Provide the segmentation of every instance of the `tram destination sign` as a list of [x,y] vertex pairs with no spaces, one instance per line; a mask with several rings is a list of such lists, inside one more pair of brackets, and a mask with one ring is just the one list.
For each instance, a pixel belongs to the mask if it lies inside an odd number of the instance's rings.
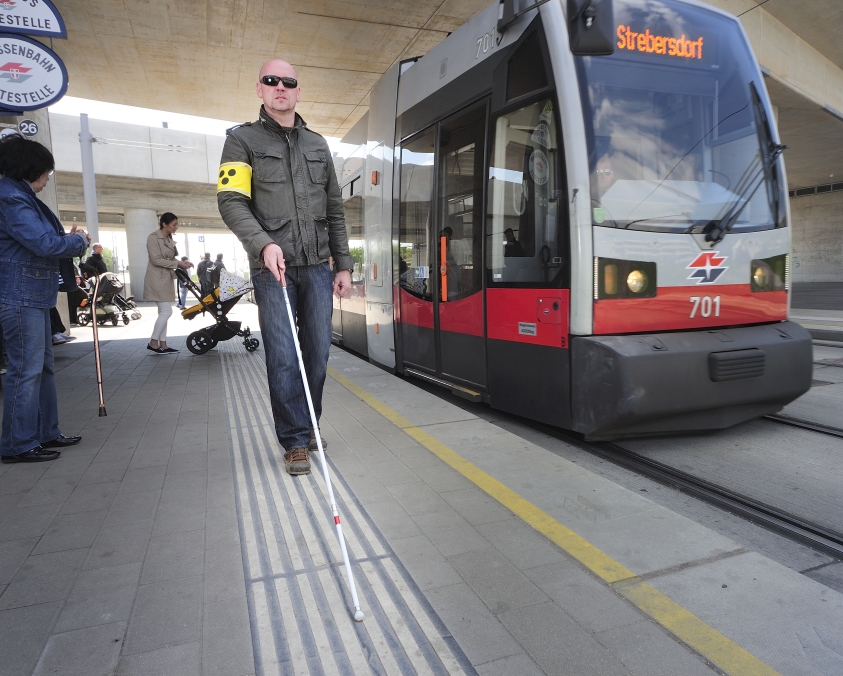
[[47,107],[62,97],[67,89],[68,75],[64,64],[56,54],[37,41],[21,36],[0,33],[0,108],[19,110],[33,110]]
[[67,38],[66,27],[60,13],[50,0],[0,0],[0,31],[58,38]]

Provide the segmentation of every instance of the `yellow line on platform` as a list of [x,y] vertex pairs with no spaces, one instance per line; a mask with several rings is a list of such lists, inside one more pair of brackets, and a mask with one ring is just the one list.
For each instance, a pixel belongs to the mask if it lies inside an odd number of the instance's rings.
[[611,585],[614,590],[703,656],[729,674],[745,676],[781,676],[778,672],[650,585],[642,581],[631,571],[545,512],[464,458],[363,389],[329,367],[328,372],[330,376],[392,423],[549,539],[595,574]]

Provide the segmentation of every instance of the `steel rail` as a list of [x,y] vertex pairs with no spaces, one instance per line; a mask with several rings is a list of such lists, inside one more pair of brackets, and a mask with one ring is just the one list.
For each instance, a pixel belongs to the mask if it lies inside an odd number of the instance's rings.
[[763,419],[794,427],[811,431],[839,438],[843,438],[843,429],[814,422],[776,414],[763,416]]

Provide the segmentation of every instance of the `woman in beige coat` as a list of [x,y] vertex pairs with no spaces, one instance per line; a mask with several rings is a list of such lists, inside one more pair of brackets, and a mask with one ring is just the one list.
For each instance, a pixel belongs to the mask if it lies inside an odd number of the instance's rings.
[[186,269],[193,266],[189,261],[177,261],[178,252],[172,237],[179,227],[178,219],[173,213],[167,212],[160,217],[159,230],[150,234],[147,240],[147,248],[149,260],[144,283],[144,300],[155,301],[158,307],[158,317],[155,323],[151,339],[147,349],[156,354],[175,354],[178,350],[167,346],[166,339],[167,322],[172,314],[172,305],[175,301],[174,281],[175,277],[174,271],[178,268]]

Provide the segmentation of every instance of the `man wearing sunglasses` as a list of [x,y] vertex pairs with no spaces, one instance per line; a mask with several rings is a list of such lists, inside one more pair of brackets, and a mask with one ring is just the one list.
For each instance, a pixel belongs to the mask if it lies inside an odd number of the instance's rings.
[[[254,286],[265,353],[272,408],[277,439],[285,451],[285,470],[291,474],[307,474],[310,470],[309,453],[316,445],[280,283],[283,275],[298,326],[299,338],[317,418],[321,415],[322,392],[326,374],[331,335],[332,292],[345,297],[351,288],[352,259],[349,252],[341,195],[328,144],[322,136],[308,129],[305,122],[294,110],[302,95],[293,66],[278,58],[263,64],[255,90],[262,103],[258,120],[228,130],[218,174],[218,207],[225,223],[239,239],[249,255],[252,282]],[[329,257],[334,259],[335,272],[329,268]]]

